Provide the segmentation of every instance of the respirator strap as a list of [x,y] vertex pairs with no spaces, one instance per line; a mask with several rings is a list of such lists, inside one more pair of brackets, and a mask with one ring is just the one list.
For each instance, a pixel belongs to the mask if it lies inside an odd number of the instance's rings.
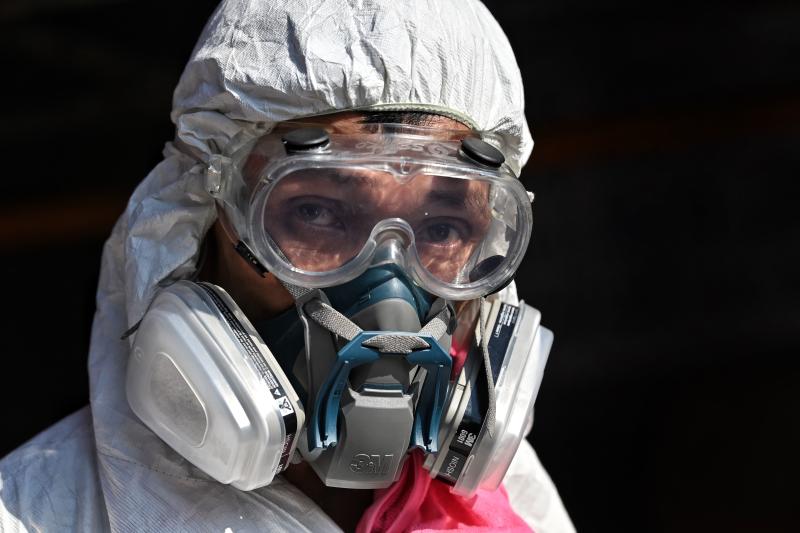
[[[315,298],[305,303],[303,308],[307,315],[319,325],[331,332],[347,340],[351,341],[364,331],[344,315],[325,302]],[[402,335],[385,334],[373,337],[363,344],[375,349],[382,353],[407,354],[415,350],[431,348],[429,344],[421,338],[412,336]],[[422,335],[429,335],[438,340],[448,332],[453,314],[449,305],[442,305],[439,311],[417,334]],[[314,290],[283,283],[293,297],[298,301]]]
[[[428,343],[419,337],[412,337],[389,334],[382,334],[365,341],[363,345],[376,349],[382,353],[398,353],[407,354],[418,349],[426,349],[430,347]],[[442,307],[434,317],[429,321],[423,327],[418,333],[419,336],[428,335],[437,340],[441,339],[447,332],[451,333],[450,328],[451,319],[455,316],[451,308],[442,301]]]
[[[488,345],[491,333],[487,330],[491,305],[483,296],[480,300],[480,316],[477,331],[479,337],[487,381],[488,403],[485,421],[488,434],[493,437],[495,421],[496,399],[495,386],[491,369],[491,363]],[[304,307],[309,317],[322,327],[350,341],[363,331],[362,329],[328,304],[313,298]],[[407,354],[417,349],[423,349],[431,347],[422,339],[417,337],[387,334],[374,337],[365,342],[364,345],[375,349],[382,353],[392,353]],[[439,340],[445,333],[451,333],[451,319],[454,315],[449,305],[443,305],[441,310],[420,330],[419,334],[428,334]],[[312,290],[287,283],[283,284],[296,300],[312,292]]]
[[493,437],[494,433],[496,402],[495,386],[493,377],[490,354],[488,346],[491,332],[487,331],[491,304],[483,296],[480,300],[480,315],[477,334],[478,333],[485,371],[488,391],[488,402],[487,411],[485,417],[485,426],[489,435]]
[[455,328],[455,312],[451,304],[440,298],[434,303],[431,312],[436,314],[417,332],[371,332],[365,331],[330,305],[321,291],[296,286],[283,282],[295,299],[299,314],[307,318],[306,327],[315,326],[349,341],[337,354],[336,361],[330,370],[329,377],[313,391],[314,408],[308,433],[310,449],[327,448],[336,445],[338,406],[351,369],[383,355],[403,355],[409,363],[422,367],[427,372],[424,385],[420,391],[420,401],[425,407],[415,415],[412,436],[410,445],[422,447],[430,454],[438,450],[437,436],[452,363],[451,357],[439,344],[439,340]]

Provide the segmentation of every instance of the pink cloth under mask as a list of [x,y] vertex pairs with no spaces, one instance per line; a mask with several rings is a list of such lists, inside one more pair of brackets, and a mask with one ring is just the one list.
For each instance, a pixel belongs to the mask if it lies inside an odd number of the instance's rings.
[[356,533],[430,533],[455,530],[473,532],[503,531],[516,533],[531,532],[530,528],[512,509],[506,492],[502,486],[494,491],[479,490],[472,498],[463,498],[451,492],[449,486],[440,481],[432,479],[423,466],[423,454],[418,450],[411,454],[404,466],[398,481],[389,488],[375,491],[375,500],[362,517],[356,528]]
[[[424,456],[420,450],[415,450],[405,462],[398,481],[388,488],[375,491],[375,500],[362,517],[356,528],[356,533],[430,533],[456,530],[474,532],[504,531],[518,533],[533,531],[512,509],[506,491],[502,486],[494,491],[479,490],[472,498],[463,498],[451,492],[447,484],[431,478],[429,473],[423,467]],[[466,351],[454,346],[451,350],[454,376],[460,370],[466,357]]]

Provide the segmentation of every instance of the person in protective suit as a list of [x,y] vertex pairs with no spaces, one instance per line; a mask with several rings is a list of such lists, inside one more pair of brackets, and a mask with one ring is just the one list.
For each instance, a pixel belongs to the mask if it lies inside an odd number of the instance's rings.
[[[396,482],[376,491],[337,478],[317,457],[369,437],[354,429],[337,445],[348,409],[334,410],[332,426],[309,403],[331,401],[330,391],[312,388],[312,359],[299,371],[293,339],[309,354],[308,335],[294,336],[309,297],[321,298],[303,319],[323,327],[338,341],[365,334],[360,328],[391,332],[372,344],[378,361],[417,350],[397,343],[442,340],[447,356],[457,353],[458,323],[485,323],[483,301],[520,305],[510,278],[526,247],[524,189],[503,175],[518,176],[533,147],[526,122],[520,73],[507,40],[488,10],[477,1],[299,1],[279,5],[261,0],[223,1],[207,24],[174,93],[172,117],[177,132],[160,162],[135,190],[104,248],[89,358],[90,404],[39,435],[0,461],[0,531],[402,531],[467,528],[552,532],[573,530],[557,492],[529,444],[523,439],[496,492],[475,486],[465,499],[426,473],[437,450],[429,435],[416,438],[418,451],[393,465]],[[263,337],[284,389],[296,388],[289,411],[304,409],[307,429],[290,444],[285,426],[267,483],[247,477],[224,479],[168,437],[147,414],[160,400],[153,390],[175,395],[178,385],[132,393],[131,367],[144,357],[146,330],[164,325],[153,318],[171,289],[178,295],[237,315],[247,338]],[[411,309],[413,327],[367,325],[343,307],[364,305],[362,291],[377,302],[384,285],[364,285],[377,269],[399,288]],[[409,400],[408,423],[439,427],[419,414],[433,365],[418,373],[402,389],[353,374],[343,382],[364,381],[358,390],[346,388],[356,407],[369,396]],[[499,402],[495,415],[488,348],[476,347],[491,396],[487,418],[503,420]],[[366,453],[366,462],[346,462],[352,475],[379,470]],[[453,195],[459,195],[462,215],[455,214]],[[445,399],[439,388],[432,396],[439,406]],[[212,406],[203,400],[203,416],[212,416]],[[446,214],[428,217],[431,205]],[[333,350],[334,360],[344,349],[340,341]],[[287,411],[281,410],[276,420],[284,424]],[[520,215],[507,216],[514,205]]]

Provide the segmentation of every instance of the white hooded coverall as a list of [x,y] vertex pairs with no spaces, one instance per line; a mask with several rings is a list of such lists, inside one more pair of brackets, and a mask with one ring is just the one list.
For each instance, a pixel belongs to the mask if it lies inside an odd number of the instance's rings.
[[[268,487],[246,492],[215,482],[170,449],[135,417],[127,403],[123,384],[130,344],[119,337],[140,320],[157,288],[195,273],[201,242],[216,216],[215,203],[204,187],[208,157],[222,150],[235,134],[258,123],[263,127],[298,117],[356,109],[429,111],[450,116],[480,130],[501,135],[511,167],[518,172],[533,146],[524,116],[522,81],[509,43],[488,10],[476,0],[329,0],[295,0],[288,2],[257,0],[224,1],[207,24],[174,93],[172,118],[176,125],[176,142],[166,145],[163,159],[137,188],[104,247],[89,356],[90,404],[39,435],[0,461],[0,531],[339,531],[337,525],[309,498],[280,476]],[[539,533],[573,530],[553,485],[529,445],[524,442],[504,482],[515,510]],[[515,300],[513,287],[504,296]]]

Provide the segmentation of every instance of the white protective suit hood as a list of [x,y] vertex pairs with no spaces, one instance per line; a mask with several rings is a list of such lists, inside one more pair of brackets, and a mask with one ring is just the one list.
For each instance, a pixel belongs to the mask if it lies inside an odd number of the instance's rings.
[[[509,43],[489,11],[476,0],[297,1],[233,0],[222,2],[207,24],[174,93],[173,112],[177,142],[167,144],[163,159],[136,189],[104,249],[89,360],[91,408],[70,417],[7,458],[6,470],[0,469],[0,529],[16,524],[31,528],[97,530],[103,522],[118,531],[233,530],[237,531],[336,530],[337,526],[302,493],[280,477],[270,486],[247,493],[215,482],[170,449],[137,419],[127,404],[124,387],[129,344],[119,337],[141,319],[158,287],[195,274],[201,244],[216,215],[214,201],[204,188],[205,162],[244,129],[300,117],[356,109],[426,110],[453,117],[481,131],[491,131],[505,140],[507,161],[517,173],[533,147],[525,120],[521,77]],[[506,485],[525,485],[528,510],[517,509],[526,519],[536,513],[539,530],[562,530],[569,523],[551,484],[529,447],[522,465],[512,466]],[[81,478],[85,494],[56,493],[60,482],[70,476]],[[40,463],[18,480],[8,473],[34,454]],[[39,500],[49,491],[50,507],[25,515],[26,500]],[[44,448],[56,454],[50,463],[41,452]],[[90,417],[93,433],[79,429]],[[81,447],[95,451],[78,459]]]

